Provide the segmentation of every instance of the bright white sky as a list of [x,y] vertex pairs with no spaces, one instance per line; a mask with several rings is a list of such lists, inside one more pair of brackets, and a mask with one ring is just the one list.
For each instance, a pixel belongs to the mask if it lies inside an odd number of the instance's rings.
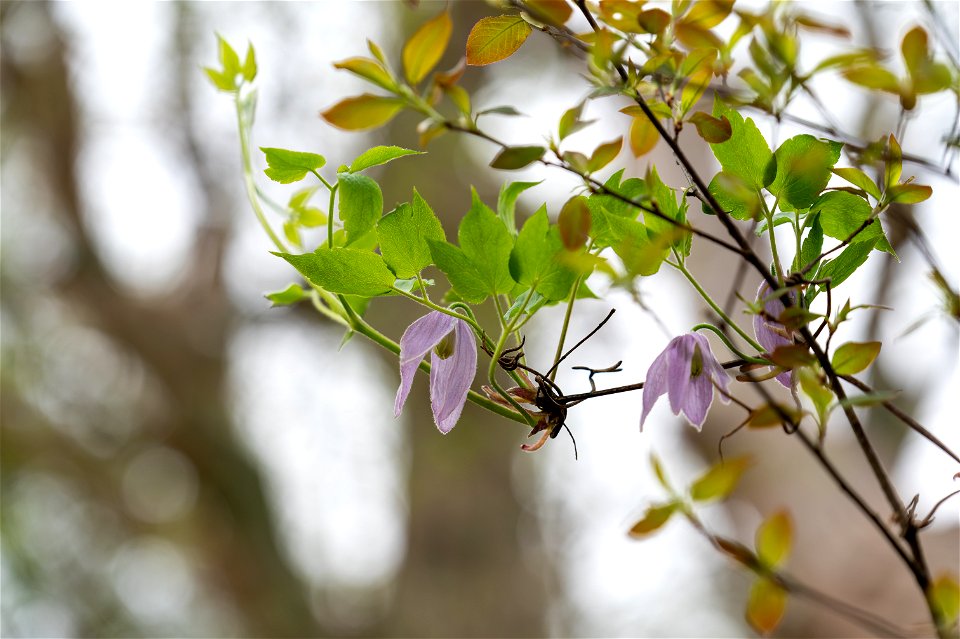
[[[267,309],[261,293],[283,287],[295,276],[266,251],[270,248],[245,209],[242,220],[228,259],[231,295],[249,312],[270,320],[235,335],[231,352],[240,428],[270,477],[276,512],[296,565],[310,582],[374,585],[389,579],[402,559],[404,512],[403,424],[390,414],[396,373],[376,368],[369,349],[356,343],[339,352],[328,334]],[[658,452],[676,476],[689,477],[703,466],[680,442],[681,423],[661,404],[638,436],[639,396],[620,396],[570,412],[582,458],[574,464],[567,443],[560,440],[539,455],[516,454],[517,491],[523,501],[547,506],[531,509],[563,523],[556,530],[539,522],[522,522],[521,531],[532,541],[545,534],[548,547],[563,547],[562,588],[576,607],[550,610],[550,633],[567,635],[692,634],[740,635],[746,632],[739,617],[721,609],[714,573],[725,565],[683,525],[673,525],[649,542],[632,543],[623,534],[645,505],[660,495],[646,464],[651,449]],[[95,235],[118,282],[146,294],[174,287],[199,215],[196,185],[175,162],[175,149],[159,130],[155,92],[163,89],[174,5],[168,2],[57,3],[56,15],[74,36],[74,72],[83,108],[91,123],[81,159],[83,190]],[[329,63],[360,51],[365,36],[397,49],[383,34],[383,4],[339,2],[333,15],[324,3],[193,4],[204,45],[196,67],[215,61],[214,28],[236,45],[253,40],[259,54],[261,103],[254,142],[320,150],[334,166],[359,150],[364,138],[336,131],[316,119],[316,110],[362,86]],[[917,417],[955,449],[960,449],[960,432],[944,407],[958,387],[956,329],[937,318],[909,336],[899,337],[911,323],[937,305],[936,293],[923,277],[924,267],[912,251],[901,266],[917,274],[897,295],[905,312],[884,323],[884,364],[898,384],[930,389]],[[487,69],[498,80],[473,99],[481,106],[515,103],[518,94],[529,119],[488,118],[497,136],[536,143],[565,109],[585,94],[584,84],[571,80],[554,58],[533,61],[521,53],[514,64],[537,72],[515,77],[506,65]],[[613,297],[606,302],[581,304],[570,335],[587,333],[612,305],[619,309],[614,321],[582,349],[581,360],[606,365],[614,352],[630,353],[620,380],[642,380],[646,368],[669,338],[628,299]],[[927,501],[950,490],[953,467],[932,447],[911,436],[894,472],[906,495],[922,489]],[[207,87],[198,70],[195,89],[206,105],[198,115],[213,153],[237,154],[231,101]],[[918,217],[932,239],[959,237],[955,203],[960,195],[956,180],[935,179],[933,198],[918,207]],[[667,273],[644,284],[643,291],[672,332],[683,332],[695,321],[693,302],[676,303],[677,278]],[[551,183],[528,192],[520,202],[529,211],[544,198],[555,212],[575,183],[557,174],[531,171],[509,175],[513,180],[549,178]],[[930,118],[911,123],[906,150],[924,155],[939,135],[924,124],[950,121],[950,102],[929,100]],[[620,135],[622,122],[612,116],[578,137],[584,145]],[[817,3],[816,9],[850,25],[853,3]],[[867,290],[881,256],[845,287],[851,297]],[[956,285],[959,254],[941,243],[941,258]],[[858,116],[850,101],[829,104],[842,123]],[[915,20],[921,5],[898,6],[898,23]],[[849,91],[846,84],[835,79],[824,84],[822,95]],[[940,510],[943,521],[956,522],[960,500]],[[823,57],[830,41],[822,39],[805,53]],[[335,386],[337,398],[362,396],[362,401],[334,401],[321,391]],[[239,166],[223,180],[241,192]],[[166,548],[145,556],[161,571]],[[528,354],[546,360],[551,349],[537,343]],[[629,172],[641,173],[646,165],[623,156]],[[583,385],[583,378],[563,373],[560,384]],[[288,20],[268,19],[274,11],[288,11]],[[557,325],[556,313],[544,318],[542,326]],[[337,358],[336,376],[322,362]],[[483,163],[491,150],[477,143]],[[690,599],[678,603],[676,592],[682,589]],[[862,323],[842,337],[855,339]],[[780,140],[795,132],[784,126]],[[686,602],[699,601],[695,613]]]

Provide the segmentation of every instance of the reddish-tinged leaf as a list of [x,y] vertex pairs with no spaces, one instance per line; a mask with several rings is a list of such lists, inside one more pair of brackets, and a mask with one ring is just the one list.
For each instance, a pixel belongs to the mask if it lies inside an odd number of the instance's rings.
[[787,596],[786,592],[779,586],[769,580],[761,578],[756,581],[751,589],[748,599],[746,610],[746,620],[758,633],[765,636],[770,634],[779,624],[784,614]]
[[796,409],[781,405],[765,404],[751,412],[747,422],[747,426],[754,429],[775,427],[784,423],[795,424],[799,422],[801,415]]
[[810,353],[808,347],[803,345],[787,345],[776,348],[770,355],[770,359],[776,364],[784,368],[791,369],[812,364],[816,361],[815,357]]
[[689,119],[695,126],[698,133],[704,140],[710,143],[722,143],[728,140],[732,134],[732,127],[725,115],[718,119],[702,111],[697,111]]
[[712,31],[684,21],[676,23],[674,30],[676,37],[686,48],[691,50],[701,48],[713,48],[720,50],[724,48],[724,42]]
[[647,510],[641,520],[634,524],[629,532],[630,537],[641,538],[657,530],[667,523],[672,515],[678,510],[678,504],[674,501],[669,503],[651,506]]
[[795,17],[796,23],[810,30],[819,31],[841,37],[850,37],[850,31],[844,27],[828,24],[815,19],[809,16],[803,15],[799,15]]
[[572,8],[566,0],[526,0],[525,4],[535,18],[543,20],[555,26],[561,26],[566,23],[572,14]]
[[340,128],[353,131],[375,128],[386,124],[402,109],[404,104],[402,100],[367,94],[345,99],[320,114],[331,124]]
[[446,49],[452,30],[452,23],[448,11],[444,11],[422,25],[405,44],[402,54],[402,58],[406,76],[411,84],[417,84],[436,66]]
[[397,87],[396,84],[384,67],[377,61],[369,58],[359,57],[353,57],[334,63],[335,68],[347,70],[381,87],[390,91],[395,91]]
[[882,343],[878,341],[865,343],[851,342],[845,343],[836,350],[831,360],[831,364],[838,375],[853,375],[867,368],[878,355],[881,349]]
[[558,217],[559,232],[564,245],[567,249],[572,251],[584,246],[588,238],[591,222],[591,218],[586,198],[582,196],[575,196],[565,203]]
[[481,19],[475,24],[468,37],[466,47],[466,57],[468,65],[481,66],[501,61],[516,52],[530,34],[531,26],[518,16],[503,15]]
[[740,478],[750,464],[749,457],[740,457],[717,463],[690,486],[690,497],[697,501],[703,501],[726,498],[735,488]]
[[790,551],[792,543],[792,525],[788,512],[780,511],[768,518],[757,530],[755,544],[759,560],[767,567],[774,568],[781,564]]

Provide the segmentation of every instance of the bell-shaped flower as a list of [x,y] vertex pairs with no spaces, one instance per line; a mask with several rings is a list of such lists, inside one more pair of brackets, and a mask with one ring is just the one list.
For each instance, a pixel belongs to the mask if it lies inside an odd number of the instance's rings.
[[715,384],[721,389],[721,400],[728,401],[725,395],[729,382],[729,377],[713,354],[707,339],[699,334],[693,333],[675,337],[649,367],[643,389],[643,410],[641,418],[641,429],[647,416],[660,396],[668,394],[671,410],[677,416],[682,411],[687,419],[697,430],[701,429],[713,400]]
[[[771,296],[771,290],[765,281],[760,284],[757,294],[758,303],[766,298],[763,312],[754,316],[753,321],[754,333],[758,341],[768,354],[780,347],[789,345],[793,343],[787,328],[777,321],[786,308],[779,297]],[[788,388],[792,387],[793,376],[792,371],[785,371],[775,377],[780,383]]]
[[395,400],[395,416],[399,416],[411,388],[418,366],[427,353],[431,351],[430,391],[431,405],[436,425],[441,432],[447,434],[455,426],[460,416],[476,371],[477,359],[477,347],[472,331],[465,321],[437,311],[433,311],[413,322],[402,335],[400,343],[400,370],[401,380]]

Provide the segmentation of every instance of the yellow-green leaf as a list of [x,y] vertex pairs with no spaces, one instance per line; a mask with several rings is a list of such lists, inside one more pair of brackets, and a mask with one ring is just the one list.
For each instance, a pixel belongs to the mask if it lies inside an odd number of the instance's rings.
[[831,360],[831,364],[838,375],[853,375],[867,368],[879,354],[882,345],[880,341],[862,343],[854,342],[849,342],[842,345],[836,350]]
[[667,523],[672,515],[677,511],[679,505],[676,501],[668,503],[650,506],[645,512],[643,517],[632,526],[629,535],[635,538],[643,537],[657,530]]
[[698,0],[688,14],[684,17],[684,21],[704,29],[709,29],[721,23],[730,13],[734,4],[734,0]]
[[796,409],[791,408],[778,404],[767,403],[756,409],[752,410],[748,419],[747,424],[749,428],[766,428],[778,426],[784,423],[795,424],[799,422],[801,415]]
[[786,345],[776,348],[770,355],[770,359],[776,364],[786,369],[791,369],[811,364],[816,361],[814,356],[809,352],[809,348],[804,345]]
[[774,568],[781,564],[790,551],[792,543],[792,524],[788,512],[780,511],[765,520],[757,530],[755,544],[758,557],[763,564],[770,568]]
[[733,491],[750,463],[749,457],[739,457],[717,463],[691,485],[690,496],[697,501],[705,501],[715,499],[722,499],[728,496]]
[[893,203],[912,204],[924,201],[933,195],[931,186],[912,184],[899,184],[890,187],[886,194],[886,202]]
[[403,47],[402,58],[406,77],[411,84],[417,84],[436,66],[443,54],[449,41],[452,30],[452,22],[448,11],[444,11],[422,25],[411,37]]
[[575,196],[565,203],[559,215],[558,220],[559,233],[565,247],[572,251],[582,247],[587,241],[591,223],[590,213],[586,198],[582,196]]
[[654,8],[654,9],[645,10],[638,14],[637,19],[639,25],[642,30],[648,33],[660,33],[670,22],[670,15],[663,10]]
[[591,156],[587,166],[588,172],[593,172],[601,169],[614,160],[619,153],[622,147],[623,138],[622,136],[610,142],[604,143],[597,147]]
[[942,625],[948,627],[955,625],[960,615],[960,586],[955,578],[949,575],[942,575],[929,586],[929,596],[942,620]]
[[874,181],[861,170],[856,168],[848,167],[850,168],[838,168],[832,169],[832,172],[845,180],[858,187],[868,194],[879,200],[881,196],[880,190]]
[[650,121],[644,114],[634,118],[629,131],[629,141],[631,150],[636,157],[640,157],[650,152],[656,145],[659,139],[659,135],[656,129]]
[[394,92],[397,88],[396,84],[387,71],[378,61],[369,58],[361,57],[353,57],[337,62],[335,62],[333,66],[338,69],[347,70],[381,87]]
[[566,0],[526,0],[525,4],[535,18],[544,20],[556,26],[561,26],[566,23],[572,14],[572,8]]
[[390,121],[403,107],[403,101],[395,98],[390,98],[368,94],[344,99],[327,110],[320,115],[331,124],[340,128],[353,131],[375,128],[383,125]]
[[529,35],[532,29],[520,16],[501,15],[482,19],[475,24],[468,37],[466,47],[467,65],[482,66],[500,61],[510,56],[517,51]]
[[748,598],[746,610],[746,620],[758,633],[765,636],[770,634],[779,624],[783,616],[786,604],[787,594],[781,587],[767,579],[760,578],[754,583]]
[[547,150],[543,147],[537,146],[518,146],[516,147],[507,147],[501,150],[490,164],[491,167],[506,170],[512,170],[519,169],[539,160]]

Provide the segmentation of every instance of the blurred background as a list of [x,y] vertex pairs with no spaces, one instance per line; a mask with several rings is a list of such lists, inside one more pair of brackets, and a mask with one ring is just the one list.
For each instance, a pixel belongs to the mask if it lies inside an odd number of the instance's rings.
[[[200,67],[216,64],[216,31],[241,51],[250,40],[258,52],[260,99],[253,143],[323,153],[334,168],[375,143],[416,147],[415,118],[406,114],[373,134],[348,134],[324,124],[317,112],[368,87],[330,63],[364,53],[370,37],[396,62],[405,36],[445,5],[362,2],[315,3],[3,2],[0,6],[2,106],[2,376],[2,503],[0,568],[3,636],[742,636],[750,633],[742,613],[751,578],[719,556],[683,522],[673,522],[649,541],[630,541],[625,533],[647,505],[663,496],[647,464],[651,450],[662,457],[675,484],[690,481],[715,459],[718,438],[740,419],[734,411],[717,407],[700,436],[660,405],[639,434],[640,395],[595,399],[570,412],[580,460],[562,436],[535,455],[519,451],[525,429],[468,406],[458,427],[444,438],[431,422],[426,381],[417,380],[402,419],[391,414],[398,377],[395,358],[357,337],[340,349],[341,332],[307,308],[271,309],[262,295],[298,280],[290,268],[274,256],[244,199],[232,99],[210,87]],[[960,448],[956,417],[958,331],[929,278],[930,264],[908,231],[913,220],[922,226],[952,287],[957,288],[958,180],[908,164],[904,173],[934,187],[933,199],[894,211],[884,222],[901,262],[879,254],[844,287],[855,301],[896,306],[897,312],[862,314],[837,339],[883,339],[884,353],[865,379],[877,388],[903,390],[897,402],[955,450]],[[730,454],[751,453],[756,461],[734,499],[703,514],[714,529],[749,543],[760,520],[784,507],[794,516],[796,549],[787,569],[798,577],[922,634],[926,612],[906,569],[797,442],[777,431],[743,433],[725,445]],[[502,180],[549,179],[520,198],[522,215],[546,201],[554,214],[576,185],[565,176],[534,170],[504,175],[485,168],[495,151],[483,142],[447,134],[432,143],[428,154],[379,168],[386,209],[409,199],[414,184],[451,230],[468,207],[471,184],[492,204]],[[625,292],[577,304],[570,336],[584,335],[614,306],[618,315],[570,363],[601,366],[625,359],[616,383],[636,382],[669,339],[703,318],[705,312],[674,273],[665,272],[638,285],[647,313]],[[476,109],[512,103],[530,117],[487,119],[494,135],[536,144],[588,90],[576,63],[537,31],[510,61],[466,73]],[[852,30],[854,42],[895,52],[907,28],[919,22],[956,56],[958,3],[817,3],[809,8]],[[905,498],[920,492],[920,513],[955,488],[956,463],[883,413],[866,413],[872,435]],[[835,78],[825,78],[821,93],[844,130],[872,140],[897,126],[897,101],[868,95]],[[946,96],[925,98],[907,130],[905,150],[947,164],[941,139],[956,125],[955,104]],[[791,599],[782,636],[858,636],[867,634],[828,611]],[[923,537],[934,573],[958,570],[958,505],[948,502]],[[882,499],[842,421],[828,435],[829,454],[883,513]],[[736,264],[701,243],[691,267],[717,296],[727,293]],[[626,131],[614,99],[588,106],[599,122],[572,140],[585,150]],[[472,23],[495,10],[483,2],[450,3],[456,27],[441,68],[456,63]],[[375,301],[367,317],[394,339],[422,311],[396,299]],[[669,185],[684,185],[683,176],[662,146],[637,162],[626,151],[617,163],[638,176],[653,162]],[[526,351],[532,362],[548,361],[562,311],[544,311]],[[849,44],[811,34],[802,59],[817,60]],[[754,116],[769,141],[803,131]],[[583,375],[566,369],[558,380],[570,392],[587,387]],[[712,159],[692,134],[684,138],[709,175]],[[292,191],[263,180],[260,185],[282,202]],[[797,103],[794,114],[819,120],[810,104]]]

